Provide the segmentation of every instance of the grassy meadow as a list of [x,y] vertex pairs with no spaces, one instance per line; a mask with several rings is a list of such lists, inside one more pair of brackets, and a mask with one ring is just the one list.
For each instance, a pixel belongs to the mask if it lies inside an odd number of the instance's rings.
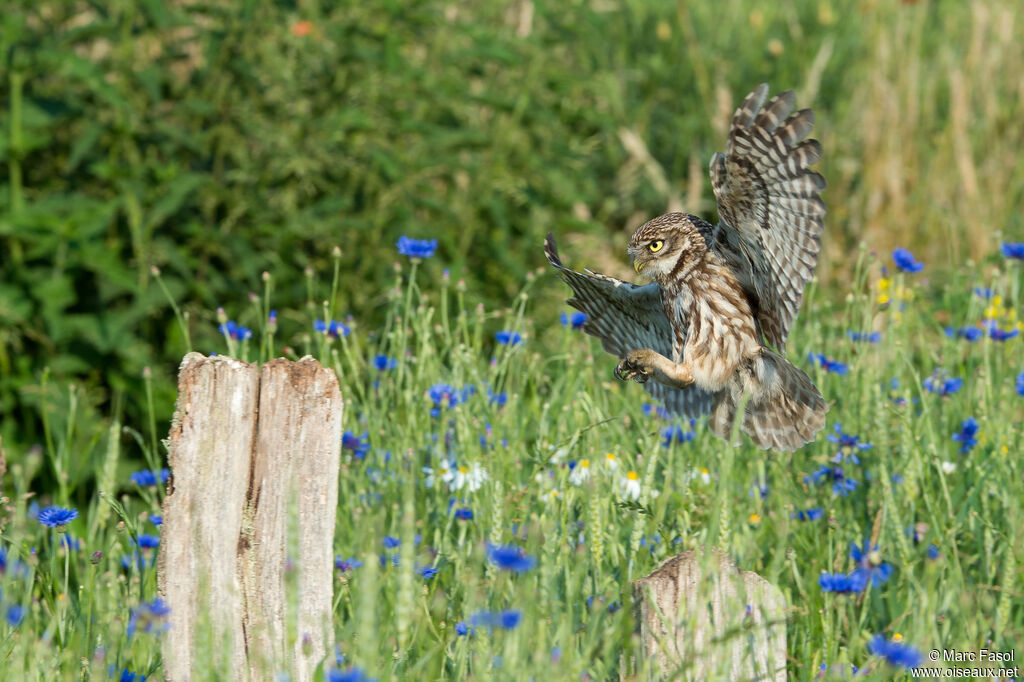
[[[346,403],[336,536],[335,658],[325,663],[325,679],[610,680],[636,653],[629,584],[682,550],[716,546],[778,587],[786,597],[789,680],[910,679],[906,665],[934,650],[1015,652],[1010,669],[1024,658],[1024,340],[1023,106],[1024,49],[1014,1],[857,2],[570,3],[245,3],[239,8],[168,1],[100,4],[16,1],[0,20],[0,524],[0,679],[163,679],[160,646],[167,608],[155,590],[161,507],[167,481],[165,439],[173,412],[178,361],[190,349],[255,361],[310,354],[337,371]],[[714,218],[705,161],[723,145],[728,118],[741,97],[763,80],[815,109],[829,212],[818,280],[809,287],[789,345],[789,359],[812,375],[830,405],[827,426],[813,443],[787,456],[725,445],[703,427],[662,417],[640,387],[613,378],[614,364],[563,303],[569,291],[543,262],[542,235],[555,232],[567,265],[627,277],[624,242],[641,221],[676,206]],[[395,248],[400,236],[438,241],[415,260]],[[225,664],[212,654],[205,679],[227,679]],[[924,267],[891,255],[897,247],[911,250]]]
[[[337,535],[336,633],[341,671],[353,666],[375,679],[614,679],[636,646],[630,613],[630,581],[648,574],[662,559],[687,549],[717,545],[780,588],[788,601],[789,679],[847,679],[855,666],[875,679],[889,679],[899,670],[867,650],[875,634],[897,639],[921,652],[938,649],[1011,651],[1024,635],[1021,583],[1024,484],[1019,459],[1024,390],[1019,331],[1011,306],[1024,283],[1021,261],[992,256],[993,278],[963,269],[933,292],[920,273],[894,273],[871,286],[866,275],[881,265],[862,251],[856,283],[843,301],[830,302],[814,287],[793,339],[791,355],[814,376],[831,406],[827,430],[812,444],[786,457],[725,445],[702,428],[660,417],[639,387],[614,380],[611,359],[566,316],[533,317],[534,298],[561,294],[549,274],[531,275],[509,309],[487,310],[449,276],[437,256],[415,264],[398,256],[386,324],[379,330],[309,317],[306,348],[277,347],[276,310],[257,331],[228,323],[219,350],[250,360],[310,353],[337,370],[347,400]],[[75,388],[68,387],[69,410],[49,422],[46,445],[8,460],[5,482],[2,654],[14,678],[105,678],[110,668],[160,679],[161,604],[154,602],[161,497],[158,414],[138,430],[114,422],[94,464],[74,463]],[[95,465],[96,493],[64,529],[47,527],[36,500],[61,502],[62,491],[29,489],[41,469],[59,472]],[[821,574],[852,576],[860,570],[879,584],[837,592],[824,589]],[[505,570],[489,556],[490,546],[518,547]],[[148,467],[125,478],[126,460],[137,447]],[[852,547],[867,544],[862,562],[851,560]],[[208,679],[225,679],[213,656]]]

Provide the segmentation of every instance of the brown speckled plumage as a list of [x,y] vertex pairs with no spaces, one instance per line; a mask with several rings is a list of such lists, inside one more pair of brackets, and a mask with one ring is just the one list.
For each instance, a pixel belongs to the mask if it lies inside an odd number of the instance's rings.
[[791,114],[795,102],[792,92],[781,93],[761,108],[768,91],[764,84],[747,97],[734,116],[725,155],[716,154],[711,161],[712,184],[718,203],[720,222],[716,227],[695,216],[675,212],[654,218],[636,229],[628,247],[636,269],[654,281],[642,287],[588,271],[579,273],[562,266],[551,234],[545,245],[546,255],[575,293],[568,303],[588,314],[583,330],[601,339],[605,349],[621,358],[615,375],[637,380],[672,413],[690,417],[710,413],[709,426],[716,435],[729,439],[736,425],[759,447],[790,451],[812,440],[823,425],[827,406],[808,376],[784,359],[786,339],[817,261],[825,207],[818,194],[825,187],[823,178],[806,167],[820,158],[820,145],[814,140],[802,141],[814,123],[810,109]]

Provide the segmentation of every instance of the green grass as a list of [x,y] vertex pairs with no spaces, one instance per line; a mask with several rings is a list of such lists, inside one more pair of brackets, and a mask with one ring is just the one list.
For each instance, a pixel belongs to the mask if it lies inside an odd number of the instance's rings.
[[[874,680],[898,674],[865,649],[873,634],[899,635],[917,649],[1009,650],[1024,639],[1021,452],[1023,399],[1014,387],[1021,366],[1020,336],[1003,342],[947,338],[943,325],[965,326],[996,313],[1003,329],[1013,328],[1023,278],[1020,263],[997,257],[947,275],[898,274],[878,285],[879,264],[862,250],[855,283],[842,299],[812,288],[791,342],[790,358],[813,375],[831,406],[827,428],[816,441],[790,456],[727,446],[697,423],[694,439],[664,447],[661,431],[671,423],[645,414],[646,393],[611,377],[615,359],[603,353],[595,340],[560,325],[556,315],[531,316],[538,304],[568,293],[552,276],[530,277],[506,310],[487,310],[443,273],[438,257],[397,269],[383,328],[367,329],[353,323],[350,335],[335,339],[309,331],[332,288],[310,286],[308,311],[280,311],[275,333],[302,334],[305,347],[283,351],[293,357],[309,351],[338,372],[346,402],[345,429],[369,440],[365,459],[344,449],[335,542],[336,555],[364,563],[337,576],[334,627],[344,660],[379,679],[614,679],[637,647],[630,612],[630,581],[646,575],[663,559],[686,549],[715,545],[777,586],[788,600],[789,679],[817,679],[820,664],[870,666]],[[169,417],[159,413],[135,430],[114,422],[87,422],[74,406],[88,398],[73,386],[57,386],[64,403],[50,410],[46,443],[39,449],[7,453],[0,543],[6,554],[1,610],[23,605],[25,620],[15,627],[0,618],[0,656],[6,679],[104,679],[109,665],[160,678],[159,636],[139,625],[133,637],[126,636],[131,610],[155,597],[154,549],[122,568],[138,534],[157,532],[146,518],[159,512],[163,489],[132,485],[121,449],[131,444],[158,466],[164,452],[153,424]],[[818,585],[819,572],[852,571],[849,545],[874,542],[894,571],[888,582],[855,595],[825,594]],[[825,437],[837,423],[873,446],[840,466],[859,484],[845,496],[805,480],[840,449]],[[69,553],[57,547],[58,534],[29,517],[30,502],[62,504],[89,499],[67,531],[83,545]],[[458,636],[454,628],[480,610],[521,610],[516,628]],[[537,559],[536,568],[516,576],[486,563],[487,543],[515,545]],[[453,489],[439,480],[448,460],[488,472],[479,489]],[[252,361],[276,355],[269,327],[232,351]],[[963,379],[962,389],[943,398],[922,388],[937,367]],[[458,405],[436,407],[427,392],[438,383],[476,390]],[[951,437],[970,416],[978,420],[977,444],[965,455]],[[806,354],[817,351],[849,367],[845,375],[810,368]],[[571,482],[569,463],[586,459],[593,473],[581,486]],[[992,287],[1001,297],[997,309],[971,292],[974,286]],[[882,332],[878,344],[850,341],[847,330]],[[638,499],[626,495],[622,480],[629,470],[641,481]],[[493,335],[502,329],[520,332],[522,343],[501,346]],[[797,521],[794,509],[822,508],[821,520]],[[371,363],[378,353],[398,360],[394,369],[376,370]],[[227,677],[213,654],[207,679]],[[76,490],[76,480],[97,480],[96,489]],[[488,388],[507,397],[503,406],[488,400]],[[415,570],[425,565],[439,570],[426,581]],[[398,549],[384,549],[386,534],[401,541]],[[428,488],[423,467],[432,467],[437,480]],[[273,302],[258,296],[253,305],[266,312]],[[473,511],[471,521],[454,518],[462,507]]]

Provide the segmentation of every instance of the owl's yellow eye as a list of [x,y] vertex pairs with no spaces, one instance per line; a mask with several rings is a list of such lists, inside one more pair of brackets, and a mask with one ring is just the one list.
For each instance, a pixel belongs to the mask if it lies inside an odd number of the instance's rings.
[[655,253],[659,251],[663,247],[664,243],[662,240],[656,240],[651,242],[648,246],[649,252]]

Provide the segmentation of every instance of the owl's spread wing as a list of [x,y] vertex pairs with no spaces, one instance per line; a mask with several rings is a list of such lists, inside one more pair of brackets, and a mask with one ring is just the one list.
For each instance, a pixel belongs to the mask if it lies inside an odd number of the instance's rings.
[[[545,252],[548,260],[559,272],[562,278],[573,290],[573,297],[566,302],[586,314],[583,330],[601,341],[602,347],[614,356],[621,358],[630,350],[649,348],[666,357],[671,357],[672,330],[663,308],[660,287],[655,283],[640,286],[604,275],[587,271],[583,273],[566,268],[559,258],[554,237],[549,233],[545,242]],[[654,399],[662,403],[670,413],[690,417],[697,417],[710,411],[715,395],[692,386],[680,390],[651,380],[642,385]]]
[[713,247],[733,269],[750,297],[763,333],[770,344],[783,351],[793,321],[797,315],[806,283],[813,277],[820,248],[825,206],[819,195],[826,185],[824,177],[807,168],[821,158],[821,147],[817,140],[804,140],[813,128],[814,116],[810,108],[794,112],[795,96],[790,90],[774,97],[761,109],[768,92],[767,84],[762,84],[748,96],[734,114],[725,154],[716,153],[711,160],[710,171],[720,219],[716,231]]

